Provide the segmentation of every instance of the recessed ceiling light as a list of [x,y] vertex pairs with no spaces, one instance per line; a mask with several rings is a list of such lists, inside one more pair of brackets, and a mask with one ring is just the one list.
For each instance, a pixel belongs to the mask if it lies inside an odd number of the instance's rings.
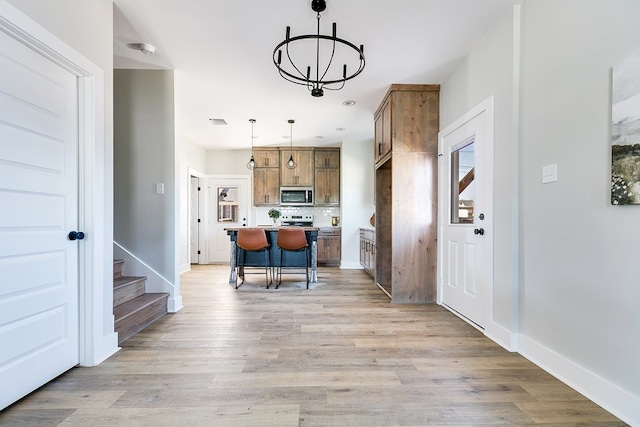
[[223,119],[210,118],[209,120],[210,120],[212,125],[227,125],[227,122]]
[[340,132],[345,131],[346,131],[346,128],[342,127],[338,127],[340,128],[336,128],[336,131]]
[[347,100],[343,102],[343,105],[348,106],[354,106],[356,103],[356,101],[352,100]]
[[320,135],[318,135],[313,138],[317,139],[324,139],[324,136]]

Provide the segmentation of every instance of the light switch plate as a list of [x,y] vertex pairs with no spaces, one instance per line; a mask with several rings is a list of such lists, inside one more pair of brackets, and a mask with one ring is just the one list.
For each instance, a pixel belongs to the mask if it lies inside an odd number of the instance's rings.
[[156,194],[160,195],[164,194],[164,184],[162,183],[157,183],[156,186]]
[[557,172],[557,164],[550,164],[552,165],[547,165],[542,167],[542,183],[549,183],[558,181]]

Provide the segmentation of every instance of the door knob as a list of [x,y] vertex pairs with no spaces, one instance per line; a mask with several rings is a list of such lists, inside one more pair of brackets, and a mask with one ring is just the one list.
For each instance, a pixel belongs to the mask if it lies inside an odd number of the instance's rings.
[[77,240],[83,240],[85,236],[86,235],[82,232],[72,231],[68,233],[68,239],[72,241]]
[[477,228],[475,229],[474,230],[474,234],[477,235],[484,235],[484,229],[482,228]]

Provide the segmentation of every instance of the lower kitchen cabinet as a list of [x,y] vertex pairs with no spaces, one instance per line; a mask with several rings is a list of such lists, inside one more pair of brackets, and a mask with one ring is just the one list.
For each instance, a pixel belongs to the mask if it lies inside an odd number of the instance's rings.
[[375,230],[364,228],[360,228],[360,263],[368,274],[375,278],[376,264],[376,257],[375,234]]
[[341,259],[341,228],[337,227],[327,227],[325,228],[320,228],[318,232],[317,245],[317,261],[318,265],[327,266],[339,266]]

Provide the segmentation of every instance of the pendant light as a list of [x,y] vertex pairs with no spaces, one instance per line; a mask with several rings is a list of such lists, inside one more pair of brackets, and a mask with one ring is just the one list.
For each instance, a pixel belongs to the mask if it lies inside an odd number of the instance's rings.
[[254,170],[256,165],[253,154],[253,144],[254,136],[253,131],[254,123],[257,121],[254,119],[250,119],[249,121],[251,124],[251,156],[250,160],[246,165],[247,169],[252,170]]
[[295,120],[289,118],[288,122],[290,125],[290,157],[285,166],[289,169],[295,169],[297,165],[296,164],[293,158],[292,153],[292,126],[294,122],[295,124]]

